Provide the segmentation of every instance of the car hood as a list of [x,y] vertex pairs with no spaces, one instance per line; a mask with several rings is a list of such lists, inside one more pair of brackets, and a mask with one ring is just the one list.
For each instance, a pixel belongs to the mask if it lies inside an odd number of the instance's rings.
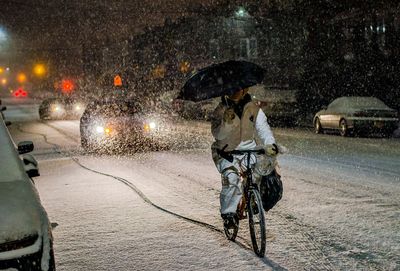
[[41,227],[42,223],[48,223],[47,215],[41,205],[37,191],[31,183],[27,181],[21,181],[4,182],[0,182],[0,244],[6,242],[18,240],[28,235],[36,234],[41,232]]

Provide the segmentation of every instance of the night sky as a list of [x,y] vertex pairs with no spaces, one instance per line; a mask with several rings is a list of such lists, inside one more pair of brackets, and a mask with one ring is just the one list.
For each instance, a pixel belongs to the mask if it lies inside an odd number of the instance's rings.
[[134,34],[145,30],[145,26],[163,24],[166,18],[174,19],[184,16],[195,16],[196,12],[200,12],[207,7],[217,4],[222,1],[215,1],[193,0],[189,1],[181,0],[152,1],[94,0],[59,0],[55,1],[37,0],[0,0],[0,25],[7,34],[14,49],[24,49],[65,46],[72,45],[81,39],[100,39],[105,32],[117,35],[125,35]]

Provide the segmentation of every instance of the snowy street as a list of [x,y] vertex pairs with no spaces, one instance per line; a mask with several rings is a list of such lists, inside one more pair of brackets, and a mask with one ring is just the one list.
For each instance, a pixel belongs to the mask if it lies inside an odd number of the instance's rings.
[[80,146],[79,120],[39,121],[38,104],[32,101],[24,102],[2,99],[6,106],[5,117],[13,123],[8,127],[15,142],[33,140],[35,147],[33,154],[38,161],[41,176],[34,179],[42,201],[52,223],[58,224],[53,230],[57,270],[296,270],[400,270],[400,139],[344,137],[332,134],[314,134],[312,130],[280,128],[273,129],[277,141],[289,149],[289,153],[279,156],[280,170],[284,185],[284,197],[267,215],[267,249],[265,258],[259,259],[252,250],[247,221],[241,221],[237,243],[230,242],[225,237],[219,212],[220,177],[212,161],[210,147],[212,140],[209,122],[181,121],[172,125],[165,137],[170,147],[167,151],[117,154],[87,154]]

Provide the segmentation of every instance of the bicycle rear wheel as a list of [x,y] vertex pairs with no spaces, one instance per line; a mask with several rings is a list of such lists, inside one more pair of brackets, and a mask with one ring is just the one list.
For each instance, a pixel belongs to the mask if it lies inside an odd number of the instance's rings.
[[249,225],[253,249],[257,256],[264,257],[266,246],[266,233],[265,216],[263,207],[261,197],[257,189],[250,189],[248,193],[249,193],[248,198],[248,203],[247,207],[248,211]]

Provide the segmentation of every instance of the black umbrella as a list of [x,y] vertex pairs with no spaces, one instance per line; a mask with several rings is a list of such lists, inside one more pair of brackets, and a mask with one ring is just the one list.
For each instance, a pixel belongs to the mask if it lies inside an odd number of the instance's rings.
[[186,82],[179,94],[178,99],[196,101],[200,101],[224,95],[230,95],[244,88],[250,87],[255,85],[261,83],[264,77],[265,71],[263,68],[256,64],[245,61],[232,61],[234,60],[212,65],[202,69],[193,74]]

